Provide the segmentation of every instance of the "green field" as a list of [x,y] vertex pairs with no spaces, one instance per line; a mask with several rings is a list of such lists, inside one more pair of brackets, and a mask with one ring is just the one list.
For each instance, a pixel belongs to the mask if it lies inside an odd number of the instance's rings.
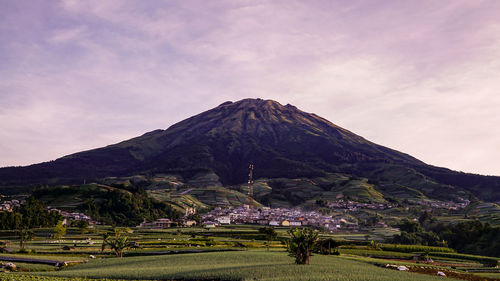
[[316,255],[312,257],[311,264],[306,266],[293,264],[293,260],[284,251],[276,252],[257,251],[206,253],[140,257],[135,257],[94,260],[88,263],[53,272],[43,272],[37,274],[45,276],[132,279],[158,279],[167,280],[172,279],[195,280],[438,280],[442,278],[406,272],[402,272],[381,268],[368,264],[340,257]]
[[[109,248],[101,253],[102,234],[114,230],[109,226],[97,226],[83,234],[76,228],[69,228],[68,233],[60,240],[41,236],[51,230],[42,228],[34,230],[39,236],[27,243],[27,250],[20,253],[17,237],[7,230],[3,232],[3,242],[13,252],[0,254],[0,257],[23,258],[62,261],[70,262],[69,266],[58,269],[54,266],[32,263],[25,261],[14,262],[18,267],[17,272],[0,273],[0,280],[22,281],[27,280],[45,280],[65,281],[70,279],[54,279],[57,278],[86,278],[100,279],[171,280],[438,280],[435,276],[398,271],[384,268],[386,264],[408,266],[412,272],[424,268],[436,276],[436,271],[457,272],[464,276],[477,278],[465,280],[482,280],[480,276],[498,277],[498,268],[484,266],[484,263],[497,259],[486,257],[455,253],[452,249],[417,245],[398,245],[377,243],[376,247],[366,239],[366,233],[348,233],[340,234],[320,233],[320,239],[334,238],[342,245],[338,248],[341,256],[313,254],[310,266],[294,265],[294,259],[285,252],[286,244],[283,240],[288,237],[286,226],[276,228],[279,238],[268,243],[259,231],[260,225],[230,225],[212,229],[193,228],[144,229],[134,228],[123,234],[140,245],[139,249],[126,249],[124,258],[117,258]],[[414,261],[414,255],[428,252],[434,262]],[[371,233],[370,237],[384,236],[385,229],[377,229],[382,233]],[[70,246],[72,250],[63,250],[61,246]],[[266,250],[270,243],[270,251]],[[88,262],[75,264],[79,261]]]

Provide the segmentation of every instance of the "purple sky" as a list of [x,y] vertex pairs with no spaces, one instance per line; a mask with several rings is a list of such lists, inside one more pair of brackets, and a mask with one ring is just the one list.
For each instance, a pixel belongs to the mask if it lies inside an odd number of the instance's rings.
[[158,128],[164,129],[177,122],[227,101],[253,97],[276,100],[283,104],[290,103],[307,112],[313,112],[372,141],[410,154],[428,163],[468,172],[500,175],[500,16],[500,1],[463,0],[325,1],[234,1],[152,1],[70,0],[64,1],[0,0],[0,166],[23,165],[56,159],[67,154],[115,143]]

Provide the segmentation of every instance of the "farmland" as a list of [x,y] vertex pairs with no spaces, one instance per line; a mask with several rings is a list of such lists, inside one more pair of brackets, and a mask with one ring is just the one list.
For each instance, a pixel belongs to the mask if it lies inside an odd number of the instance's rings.
[[268,252],[260,251],[225,252],[141,257],[134,257],[119,259],[101,259],[59,271],[39,273],[44,276],[130,279],[182,279],[195,280],[203,279],[210,280],[343,280],[438,280],[438,277],[433,277],[384,269],[357,261],[330,256],[314,256],[310,266],[298,266],[282,251],[278,252],[272,251]]
[[[339,242],[339,256],[314,254],[309,265],[295,265],[292,258],[288,256],[284,241],[287,237],[287,228],[276,228],[277,238],[269,244],[258,230],[259,226],[237,226],[232,225],[213,229],[193,228],[172,228],[159,230],[123,229],[123,235],[137,243],[140,247],[126,249],[123,259],[115,257],[114,252],[108,249],[101,252],[102,234],[111,232],[113,228],[99,225],[83,234],[78,228],[70,228],[65,236],[59,240],[42,236],[51,229],[35,229],[36,237],[27,243],[27,250],[20,250],[15,235],[8,236],[9,232],[3,232],[3,240],[13,252],[0,254],[0,258],[5,264],[9,258],[24,258],[64,262],[68,264],[59,268],[51,265],[26,262],[16,262],[17,268],[16,272],[0,273],[0,280],[22,281],[27,280],[82,280],[86,278],[114,280],[124,279],[131,280],[318,280],[438,280],[436,272],[441,271],[447,274],[458,274],[458,278],[468,280],[492,280],[499,275],[498,268],[487,267],[485,263],[495,259],[485,257],[459,254],[448,248],[417,246],[409,246],[372,243],[360,239],[352,240],[352,234],[320,234],[321,239],[332,238]],[[387,263],[394,266],[406,265],[412,272],[403,272],[386,268]],[[427,252],[432,261],[414,260],[414,256],[422,255]]]

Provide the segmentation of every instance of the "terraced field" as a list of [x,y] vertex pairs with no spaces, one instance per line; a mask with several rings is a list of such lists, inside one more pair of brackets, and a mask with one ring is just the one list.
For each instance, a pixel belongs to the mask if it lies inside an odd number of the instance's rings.
[[287,256],[286,252],[269,252],[262,250],[258,251],[232,252],[187,254],[166,256],[132,257],[119,259],[101,259],[55,272],[43,272],[38,274],[43,276],[91,278],[152,279],[213,280],[343,280],[442,280],[442,278],[380,268],[369,264],[334,256],[313,256],[310,265],[303,266],[293,264],[293,259]]

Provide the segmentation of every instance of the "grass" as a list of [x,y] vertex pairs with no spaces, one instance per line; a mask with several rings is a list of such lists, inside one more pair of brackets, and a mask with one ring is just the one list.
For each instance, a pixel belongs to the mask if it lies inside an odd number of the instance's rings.
[[441,280],[437,277],[395,271],[380,268],[364,263],[340,257],[316,255],[312,257],[311,264],[307,266],[293,264],[293,259],[284,252],[247,251],[242,252],[207,253],[197,254],[187,254],[168,256],[157,256],[105,259],[95,260],[88,263],[68,268],[61,271],[38,273],[45,276],[70,277],[141,279],[161,279],[208,280],[355,280]]

